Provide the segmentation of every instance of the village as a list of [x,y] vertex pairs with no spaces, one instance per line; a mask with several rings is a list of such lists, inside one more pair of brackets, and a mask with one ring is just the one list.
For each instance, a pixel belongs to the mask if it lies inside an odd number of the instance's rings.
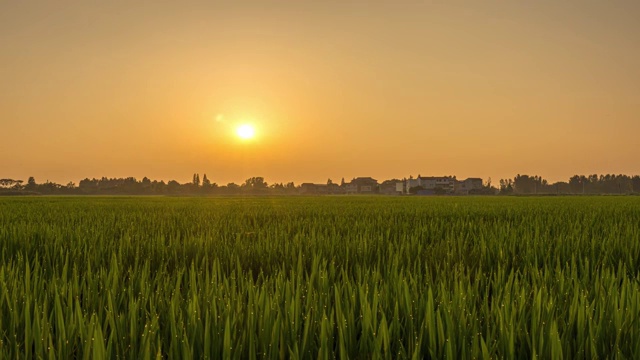
[[326,184],[308,183],[304,183],[300,185],[300,194],[307,194],[325,195],[336,194],[372,194],[395,195],[462,195],[479,194],[483,189],[483,180],[480,178],[470,178],[460,181],[455,176],[425,177],[419,175],[415,178],[411,177],[400,180],[397,179],[387,180],[379,184],[377,180],[370,177],[360,177],[354,178],[349,182],[342,180],[340,184],[334,183],[329,179]]

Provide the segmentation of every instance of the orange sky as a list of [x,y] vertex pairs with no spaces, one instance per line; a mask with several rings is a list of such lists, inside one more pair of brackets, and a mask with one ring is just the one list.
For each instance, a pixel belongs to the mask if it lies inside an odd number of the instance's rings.
[[[268,182],[341,180],[366,175],[382,180],[420,174],[490,177],[495,181],[521,173],[538,174],[550,180],[563,180],[574,174],[603,173],[640,174],[640,36],[640,1],[378,1],[261,1],[248,2],[82,1],[0,3],[0,172],[1,177],[65,183],[88,177],[127,177],[190,181],[192,173],[206,173],[214,183],[241,182],[249,176],[264,176]],[[239,141],[234,134],[237,124],[253,122],[258,136],[253,141]]]

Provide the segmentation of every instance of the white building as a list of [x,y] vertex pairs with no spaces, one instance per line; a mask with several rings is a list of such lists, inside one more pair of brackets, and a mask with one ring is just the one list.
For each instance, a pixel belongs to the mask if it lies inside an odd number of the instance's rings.
[[462,181],[458,181],[456,184],[455,192],[461,194],[468,194],[473,191],[477,191],[483,189],[483,180],[480,178],[469,178]]
[[445,193],[468,194],[472,191],[483,189],[483,183],[481,178],[469,178],[462,181],[458,181],[455,176],[427,177],[419,176],[416,178],[407,179],[405,183],[405,193],[409,193],[411,189],[419,187],[422,190],[432,191],[439,190],[444,191]]
[[456,178],[452,176],[434,177],[425,177],[419,176],[414,179],[407,179],[406,186],[407,192],[413,188],[420,187],[425,190],[430,190],[441,189],[447,192],[452,192],[455,190]]

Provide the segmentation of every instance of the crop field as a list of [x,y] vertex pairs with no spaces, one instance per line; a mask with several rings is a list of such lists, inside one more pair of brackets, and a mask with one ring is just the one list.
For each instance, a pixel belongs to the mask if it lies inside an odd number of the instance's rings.
[[105,197],[44,197],[0,199],[0,358],[79,358],[142,359],[157,358],[312,359],[427,358],[640,358],[640,197],[339,197],[219,198]]

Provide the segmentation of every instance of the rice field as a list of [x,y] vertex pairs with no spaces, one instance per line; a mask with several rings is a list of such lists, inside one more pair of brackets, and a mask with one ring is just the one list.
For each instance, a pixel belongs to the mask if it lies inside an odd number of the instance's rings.
[[429,358],[445,359],[533,358],[640,358],[640,197],[341,197],[220,198],[66,197],[0,198],[0,358],[103,359],[197,358],[202,359],[312,359]]

